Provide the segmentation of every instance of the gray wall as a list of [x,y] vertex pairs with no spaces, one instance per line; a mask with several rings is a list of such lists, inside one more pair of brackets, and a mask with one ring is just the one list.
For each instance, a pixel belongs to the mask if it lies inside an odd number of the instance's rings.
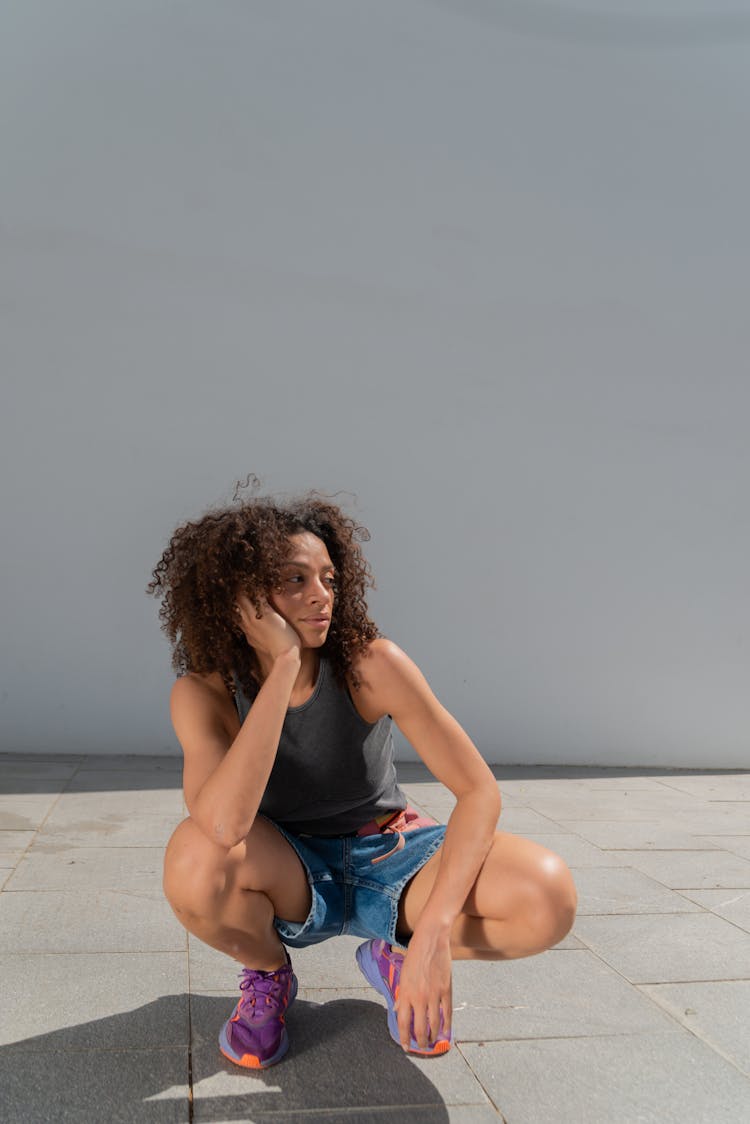
[[491,761],[732,766],[748,765],[748,405],[749,8],[707,0],[598,4],[588,17],[579,4],[477,0],[319,1],[18,0],[4,5],[0,55],[2,135],[3,649],[0,750],[176,753],[168,716],[169,658],[145,584],[175,524],[231,497],[234,480],[254,470],[271,490],[347,489],[373,535],[369,553],[380,584],[372,606],[382,629],[409,651]]

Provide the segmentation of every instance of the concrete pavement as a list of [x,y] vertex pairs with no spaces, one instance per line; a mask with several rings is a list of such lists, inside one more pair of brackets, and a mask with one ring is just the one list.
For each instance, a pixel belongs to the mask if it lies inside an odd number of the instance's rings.
[[[249,1121],[266,1124],[383,1124],[387,1121],[530,1124],[743,1124],[750,1119],[750,773],[537,767],[495,769],[505,801],[500,827],[542,842],[567,859],[579,888],[579,912],[573,932],[554,950],[524,961],[454,965],[455,1047],[445,1058],[423,1060],[405,1057],[387,1034],[382,1002],[362,978],[353,959],[358,939],[343,937],[292,955],[301,990],[288,1016],[291,1049],[283,1063],[258,1075],[238,1070],[219,1055],[215,1036],[237,997],[234,963],[186,935],[160,895],[163,844],[184,813],[178,758],[3,755],[0,762],[0,1117],[4,1123]],[[398,770],[411,802],[442,820],[450,813],[452,798],[421,766],[406,764]]]

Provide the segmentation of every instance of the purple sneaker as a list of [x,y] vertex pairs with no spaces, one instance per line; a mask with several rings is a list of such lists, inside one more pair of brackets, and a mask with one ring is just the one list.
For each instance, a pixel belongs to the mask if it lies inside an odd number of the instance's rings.
[[[388,1006],[387,1024],[390,1034],[394,1041],[400,1045],[400,1040],[394,1003],[398,995],[401,970],[405,956],[384,940],[370,940],[359,946],[356,952],[356,958],[360,969],[370,984],[386,999]],[[413,1036],[413,1025],[408,1052],[427,1057],[445,1054],[451,1047],[452,1037],[440,1034],[433,1044],[424,1049],[419,1046]]]
[[289,1046],[285,1020],[286,1011],[297,994],[297,980],[289,961],[285,966],[270,972],[243,969],[240,980],[241,996],[232,1014],[222,1028],[219,1037],[220,1050],[225,1057],[240,1066],[256,1069],[265,1068],[281,1060]]

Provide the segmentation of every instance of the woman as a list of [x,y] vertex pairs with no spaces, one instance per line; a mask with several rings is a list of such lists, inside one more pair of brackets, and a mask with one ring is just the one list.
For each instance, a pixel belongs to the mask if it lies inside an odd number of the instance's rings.
[[[561,859],[538,844],[495,830],[501,801],[493,775],[463,729],[435,697],[417,666],[394,643],[380,636],[366,610],[365,589],[373,582],[358,542],[370,536],[330,501],[313,493],[295,502],[252,497],[178,528],[154,571],[148,591],[163,598],[159,619],[173,646],[173,666],[180,674],[171,692],[171,717],[184,754],[184,795],[190,815],[174,832],[165,855],[164,890],[176,916],[190,933],[241,963],[240,998],[219,1036],[221,1052],[238,1065],[262,1069],[280,1060],[289,1048],[284,1015],[298,988],[286,947],[303,947],[345,931],[367,938],[356,952],[360,969],[387,1001],[389,1032],[404,1050],[422,1055],[443,1054],[451,1045],[451,959],[510,959],[539,953],[560,941],[572,926],[577,894],[569,871]],[[457,799],[446,828],[416,814],[397,785],[393,762],[392,719],[397,723],[430,771]]]

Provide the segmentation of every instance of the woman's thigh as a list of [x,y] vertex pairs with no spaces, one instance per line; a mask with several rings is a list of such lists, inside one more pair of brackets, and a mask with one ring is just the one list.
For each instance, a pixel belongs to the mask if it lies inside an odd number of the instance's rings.
[[209,899],[243,891],[258,891],[266,894],[273,904],[276,915],[292,921],[304,921],[310,909],[311,895],[305,870],[294,849],[271,822],[259,815],[245,839],[229,850],[212,842],[189,816],[178,826],[168,843],[164,863],[164,889],[169,901],[186,896]]
[[[508,832],[497,831],[490,850],[464,904],[462,912],[478,918],[505,919],[534,904],[541,895],[560,908],[575,901],[575,888],[568,867],[558,855],[539,844]],[[399,929],[406,932],[412,932],[433,887],[442,856],[442,847],[415,876],[405,889],[399,904]]]

